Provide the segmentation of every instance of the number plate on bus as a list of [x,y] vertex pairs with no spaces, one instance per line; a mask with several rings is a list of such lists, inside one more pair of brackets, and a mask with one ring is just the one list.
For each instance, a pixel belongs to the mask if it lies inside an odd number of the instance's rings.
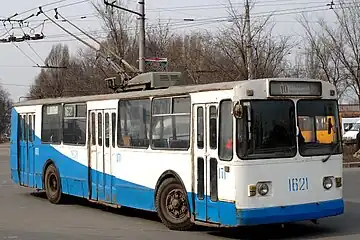
[[289,178],[288,181],[288,188],[290,192],[305,191],[309,189],[309,185],[308,178],[306,177],[300,177],[296,178]]

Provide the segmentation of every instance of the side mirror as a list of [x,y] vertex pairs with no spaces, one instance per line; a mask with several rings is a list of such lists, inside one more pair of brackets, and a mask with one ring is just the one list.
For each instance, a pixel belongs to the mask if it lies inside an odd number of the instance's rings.
[[332,127],[333,127],[331,119],[332,118],[328,118],[328,127],[327,131],[328,129],[328,134],[331,134]]
[[233,114],[235,118],[239,118],[240,119],[243,117],[243,113],[244,109],[242,105],[241,106],[240,101],[239,101],[235,103],[232,110],[232,114]]

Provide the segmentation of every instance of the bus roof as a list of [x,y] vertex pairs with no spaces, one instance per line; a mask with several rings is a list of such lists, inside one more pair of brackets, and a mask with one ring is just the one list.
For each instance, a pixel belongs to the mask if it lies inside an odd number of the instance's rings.
[[[108,100],[117,99],[132,99],[136,98],[149,97],[151,96],[156,97],[174,95],[184,95],[190,93],[208,91],[222,90],[226,90],[233,89],[235,86],[245,84],[243,85],[252,84],[248,81],[234,81],[230,82],[225,82],[204,84],[192,85],[183,85],[173,86],[163,89],[136,91],[126,91],[118,93],[113,93],[97,95],[92,95],[71,97],[53,98],[30,100],[22,102],[15,103],[14,106],[20,106],[41,105],[46,104],[69,103],[76,103],[92,101]],[[264,79],[259,79],[249,80],[252,82],[262,82],[266,83],[267,80],[278,80],[295,81],[293,80],[302,81],[310,80],[313,81],[319,81],[321,80],[311,79],[285,78],[262,78]]]

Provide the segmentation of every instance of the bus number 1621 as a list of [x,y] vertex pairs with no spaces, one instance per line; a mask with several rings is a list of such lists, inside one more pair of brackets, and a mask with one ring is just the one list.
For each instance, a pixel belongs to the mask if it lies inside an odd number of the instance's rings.
[[308,178],[306,177],[302,177],[298,178],[291,178],[288,180],[289,190],[290,192],[303,191],[304,191],[309,189]]

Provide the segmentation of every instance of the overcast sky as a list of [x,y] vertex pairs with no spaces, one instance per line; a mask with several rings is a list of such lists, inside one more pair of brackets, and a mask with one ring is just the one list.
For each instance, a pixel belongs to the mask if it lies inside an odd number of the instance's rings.
[[[32,67],[36,64],[42,65],[53,44],[61,42],[68,44],[72,53],[76,53],[76,49],[85,45],[74,40],[54,24],[47,22],[44,26],[43,33],[47,39],[29,42],[30,46],[26,42],[16,43],[0,43],[0,84],[10,92],[12,98],[16,101],[27,93],[30,85],[41,69]],[[214,22],[215,19],[224,20],[228,14],[226,5],[229,0],[184,0],[180,1],[168,0],[145,0],[147,12],[147,22],[156,22],[159,18],[163,20],[171,18],[174,31],[183,32],[192,29],[214,29],[228,23],[224,22]],[[253,16],[265,15],[272,11],[277,11],[275,32],[282,35],[293,34],[301,35],[302,30],[296,19],[300,14],[285,14],[283,13],[306,11],[308,16],[315,20],[318,15],[331,20],[332,12],[325,6],[331,0],[316,0],[312,1],[306,0],[256,0],[257,6],[250,11]],[[39,6],[55,2],[60,2],[43,8],[49,10],[72,3],[76,5],[60,8],[59,12],[70,19],[77,25],[87,31],[96,31],[101,33],[101,22],[96,18],[94,9],[91,3],[97,0],[82,1],[80,0],[47,0],[19,0],[15,1],[8,1],[0,7],[0,18],[7,18],[16,13],[20,13]],[[8,37],[8,31],[16,36],[21,37],[23,33],[17,24],[12,25],[7,22],[4,27],[0,22],[0,38]],[[41,22],[45,19],[44,15],[29,19],[32,27],[39,26],[31,32],[40,33],[42,29]],[[232,1],[235,7],[242,11],[244,0]],[[13,19],[24,19],[33,13],[36,14],[37,10],[33,10]],[[136,10],[136,0],[128,0],[129,7]],[[183,18],[194,18],[194,22],[184,22]],[[68,29],[76,33],[69,25],[61,24]],[[48,16],[53,17],[55,12],[51,11]],[[24,28],[24,32],[29,32],[30,28]],[[82,15],[88,18],[81,19]],[[295,49],[293,53],[300,50]],[[26,57],[25,54],[31,58]]]

